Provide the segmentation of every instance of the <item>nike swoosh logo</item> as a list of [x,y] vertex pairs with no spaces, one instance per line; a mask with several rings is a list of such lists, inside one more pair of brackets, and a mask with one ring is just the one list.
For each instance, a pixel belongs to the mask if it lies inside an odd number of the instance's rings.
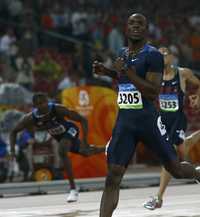
[[134,59],[132,59],[131,62],[134,62],[138,60],[138,58]]

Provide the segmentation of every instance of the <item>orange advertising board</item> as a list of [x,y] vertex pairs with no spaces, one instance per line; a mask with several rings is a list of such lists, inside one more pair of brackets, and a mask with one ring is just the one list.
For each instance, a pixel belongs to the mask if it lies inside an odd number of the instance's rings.
[[[89,128],[88,143],[100,146],[105,146],[111,136],[113,127],[115,122],[118,109],[116,103],[116,99],[117,95],[114,91],[108,88],[95,86],[80,86],[82,87],[77,87],[66,89],[62,92],[62,103],[69,109],[75,110],[80,114],[84,116],[88,121]],[[104,153],[91,156],[92,157],[83,157],[79,155],[70,153],[70,157],[72,161],[75,178],[100,177],[106,175],[106,158]]]

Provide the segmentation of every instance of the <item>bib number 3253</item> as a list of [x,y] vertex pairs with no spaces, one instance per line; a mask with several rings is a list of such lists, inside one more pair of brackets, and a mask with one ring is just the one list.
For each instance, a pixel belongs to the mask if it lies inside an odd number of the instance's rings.
[[159,97],[160,107],[161,110],[163,111],[170,112],[174,112],[178,111],[179,107],[178,98],[178,96],[174,94],[174,95],[161,94]]
[[136,91],[120,91],[118,94],[118,102],[119,108],[124,109],[142,109],[143,107],[141,93],[139,91],[135,90]]

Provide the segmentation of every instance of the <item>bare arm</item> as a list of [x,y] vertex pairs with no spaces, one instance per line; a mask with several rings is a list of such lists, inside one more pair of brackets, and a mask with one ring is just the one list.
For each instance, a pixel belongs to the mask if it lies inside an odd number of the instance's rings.
[[86,119],[78,113],[74,111],[70,110],[65,107],[61,105],[57,105],[56,108],[56,112],[59,116],[63,117],[65,116],[72,120],[79,122],[80,122],[81,125],[83,130],[83,143],[86,144],[87,144],[88,128],[88,123],[87,119]]
[[136,74],[135,68],[131,67],[126,71],[127,75],[132,82],[142,94],[145,98],[151,100],[155,100],[157,97],[159,93],[160,89],[160,81],[161,83],[162,74],[161,73],[153,72],[148,72],[145,80],[140,77]]
[[186,81],[192,84],[192,85],[197,87],[196,94],[200,96],[200,81],[194,74],[191,70],[187,68],[184,68],[181,70],[184,77]]
[[115,69],[121,73],[126,73],[126,74],[130,80],[142,94],[145,98],[151,100],[151,101],[156,99],[159,93],[160,89],[160,83],[161,83],[163,67],[164,67],[163,57],[160,53],[156,52],[151,52],[147,58],[148,70],[145,78],[143,78],[137,75],[135,66],[134,65],[126,66],[125,61],[124,59],[119,57],[115,62],[114,67],[115,65]]
[[30,126],[33,125],[33,122],[31,113],[27,114],[26,114],[16,125],[12,130],[10,134],[10,138],[9,136],[10,141],[11,151],[11,155],[15,156],[15,147],[17,135],[17,133],[25,129],[26,128],[32,127]]
[[181,77],[181,83],[183,88],[185,89],[186,83],[190,83],[192,86],[197,87],[196,92],[193,94],[189,96],[190,105],[191,107],[196,109],[200,107],[200,81],[193,73],[190,69],[186,68],[180,68],[179,70],[181,74],[180,73]]

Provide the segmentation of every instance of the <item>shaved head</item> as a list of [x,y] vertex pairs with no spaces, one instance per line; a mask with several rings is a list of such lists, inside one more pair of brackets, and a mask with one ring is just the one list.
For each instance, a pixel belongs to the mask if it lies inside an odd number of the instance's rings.
[[146,18],[143,14],[137,13],[135,13],[130,16],[129,16],[127,24],[127,33],[128,39],[134,43],[137,42],[141,41],[145,41],[146,39],[148,28],[148,23]]
[[130,19],[134,19],[132,18],[138,17],[143,20],[144,24],[145,22],[147,27],[148,25],[147,19],[143,14],[139,13],[135,13],[131,15],[130,15],[128,19],[129,20]]

